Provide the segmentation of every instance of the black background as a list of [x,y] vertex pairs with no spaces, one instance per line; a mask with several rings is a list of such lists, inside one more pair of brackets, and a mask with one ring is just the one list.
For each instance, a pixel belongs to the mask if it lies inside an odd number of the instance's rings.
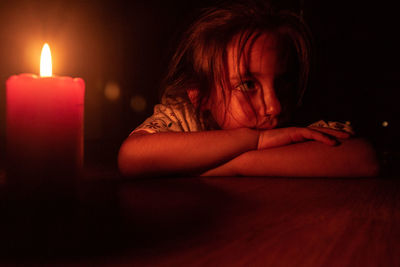
[[[130,1],[72,1],[62,0],[30,1],[0,1],[0,154],[4,159],[5,129],[5,82],[10,75],[22,73],[38,73],[41,48],[44,42],[48,42],[52,51],[53,61],[53,74],[84,78],[86,85],[85,108],[85,145],[96,143],[108,151],[107,160],[114,162],[120,144],[133,129],[152,113],[152,107],[159,101],[160,82],[166,70],[169,59],[181,31],[188,25],[198,9],[209,5],[217,1],[150,0]],[[398,96],[400,76],[399,57],[399,33],[398,10],[391,1],[330,1],[286,0],[277,2],[282,6],[303,14],[313,33],[315,46],[315,64],[311,84],[305,96],[303,111],[310,121],[322,119],[345,121],[351,121],[361,135],[365,135],[378,144],[382,152],[389,153],[397,152],[399,127],[398,116]],[[105,97],[104,90],[108,82],[117,83],[121,91],[118,99],[110,100]],[[131,97],[142,96],[147,104],[143,111],[134,111],[130,106]],[[91,153],[88,149],[85,158],[90,161]],[[383,121],[389,122],[387,127],[382,126]]]

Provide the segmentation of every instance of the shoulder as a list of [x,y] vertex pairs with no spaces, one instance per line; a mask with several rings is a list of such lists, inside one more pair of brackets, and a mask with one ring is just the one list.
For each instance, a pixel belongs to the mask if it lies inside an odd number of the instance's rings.
[[166,132],[189,132],[205,130],[204,124],[202,120],[196,113],[195,109],[188,99],[182,98],[162,98],[161,104],[157,104],[154,108],[153,115],[146,119],[140,126],[135,129],[132,133],[139,131],[145,131],[149,133]]

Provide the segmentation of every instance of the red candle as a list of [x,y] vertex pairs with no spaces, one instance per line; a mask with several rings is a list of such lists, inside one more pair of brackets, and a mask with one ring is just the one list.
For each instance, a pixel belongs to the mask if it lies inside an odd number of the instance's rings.
[[84,91],[85,87],[84,82],[81,78],[62,77],[52,76],[51,69],[51,56],[47,43],[42,50],[41,63],[41,76],[30,74],[12,75],[7,81],[6,97],[7,143],[7,175],[9,183],[31,188],[40,187],[44,184],[65,184],[69,181],[60,181],[66,177],[75,176],[82,166],[83,162],[83,125]]

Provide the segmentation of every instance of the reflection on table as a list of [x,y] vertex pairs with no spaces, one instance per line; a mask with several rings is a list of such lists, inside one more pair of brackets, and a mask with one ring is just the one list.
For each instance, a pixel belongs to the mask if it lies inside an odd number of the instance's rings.
[[1,247],[0,258],[2,263],[36,263],[110,266],[121,264],[144,266],[366,266],[400,266],[400,180],[395,178],[356,179],[237,177],[194,178],[190,177],[172,178],[145,178],[134,180],[123,180],[115,170],[93,169],[86,170],[79,185],[78,193],[75,198],[67,200],[52,200],[28,203],[13,199],[2,184],[1,189]]

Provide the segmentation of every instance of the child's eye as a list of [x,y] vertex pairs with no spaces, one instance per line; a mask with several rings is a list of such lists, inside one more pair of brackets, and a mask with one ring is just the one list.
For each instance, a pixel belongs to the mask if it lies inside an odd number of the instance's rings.
[[250,81],[245,81],[241,83],[235,87],[238,90],[247,92],[249,91],[253,91],[257,89],[257,87],[256,82],[249,80]]

